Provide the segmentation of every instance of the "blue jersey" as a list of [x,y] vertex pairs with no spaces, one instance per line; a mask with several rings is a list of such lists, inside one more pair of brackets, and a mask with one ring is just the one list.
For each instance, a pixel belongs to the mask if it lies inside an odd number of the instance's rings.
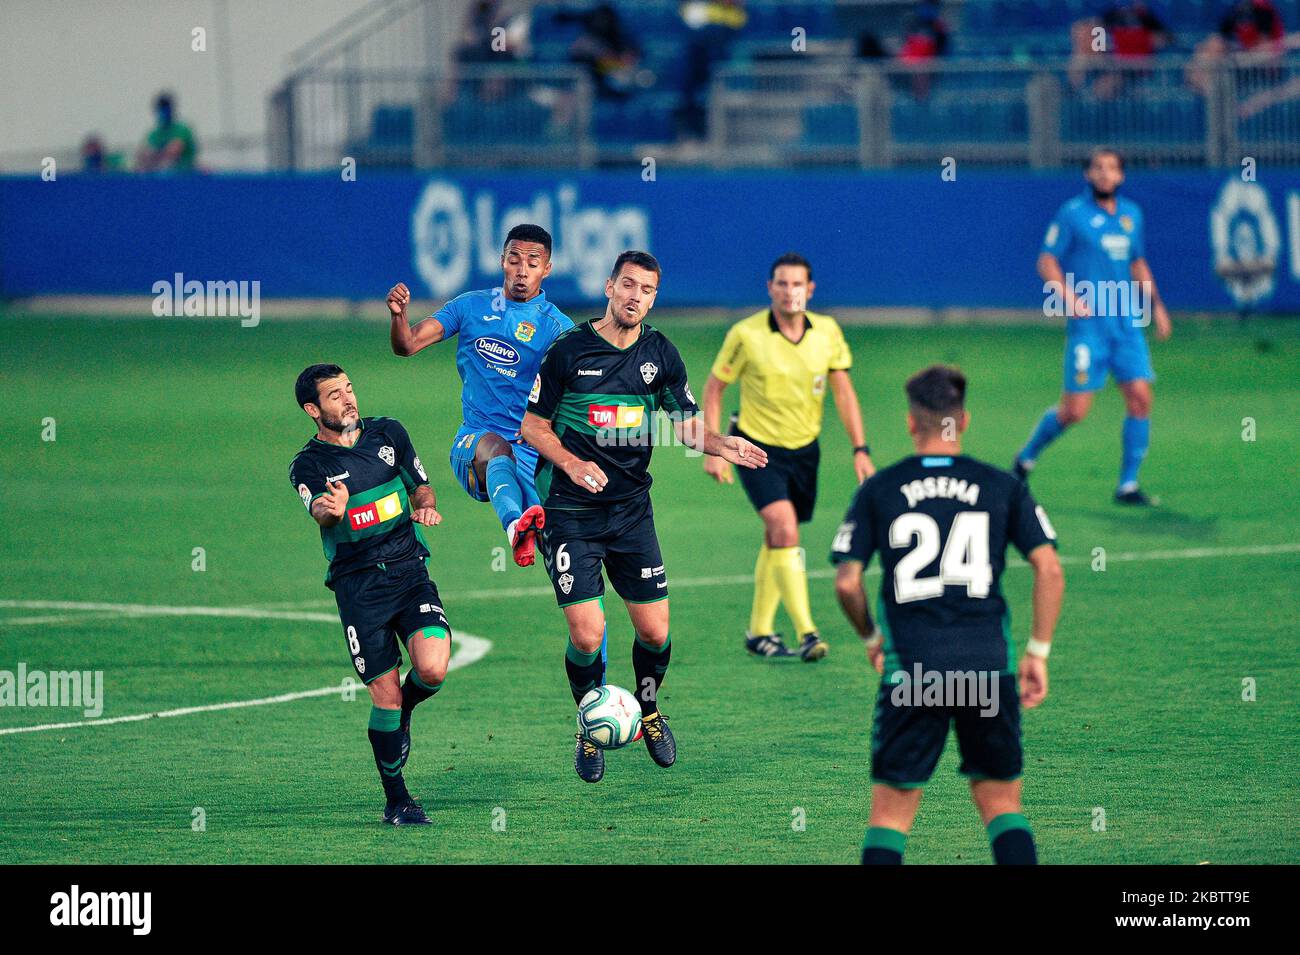
[[558,336],[573,326],[573,322],[547,299],[543,291],[525,303],[508,299],[500,289],[465,292],[445,304],[433,317],[442,324],[446,339],[459,334],[456,364],[462,383],[462,404],[464,424],[476,430],[494,432],[509,440],[517,439],[531,389],[545,351]]
[[1094,320],[1103,320],[1093,331],[1105,329],[1114,333],[1138,331],[1129,319],[1140,316],[1142,304],[1132,292],[1130,266],[1133,261],[1145,258],[1144,217],[1139,205],[1125,198],[1117,197],[1115,214],[1110,214],[1095,202],[1090,190],[1064,203],[1052,221],[1045,236],[1042,251],[1053,255],[1060,263],[1068,284],[1087,281],[1091,288],[1089,304]]

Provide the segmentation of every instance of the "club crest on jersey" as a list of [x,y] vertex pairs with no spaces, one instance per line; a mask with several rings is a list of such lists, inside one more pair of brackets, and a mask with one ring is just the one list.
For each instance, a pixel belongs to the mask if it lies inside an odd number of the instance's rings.
[[534,335],[537,327],[532,323],[527,321],[520,321],[514,330],[514,337],[520,341],[525,343],[530,342]]
[[395,464],[395,451],[393,447],[385,445],[378,452],[378,457],[391,467]]
[[657,374],[659,369],[656,365],[650,362],[646,362],[640,366],[640,372],[646,384],[649,385],[653,380]]
[[574,576],[568,573],[563,573],[558,579],[558,584],[564,594],[568,595],[572,588],[574,581]]
[[1128,215],[1120,215],[1119,220],[1121,226],[1125,232],[1132,232],[1134,226],[1132,218]]

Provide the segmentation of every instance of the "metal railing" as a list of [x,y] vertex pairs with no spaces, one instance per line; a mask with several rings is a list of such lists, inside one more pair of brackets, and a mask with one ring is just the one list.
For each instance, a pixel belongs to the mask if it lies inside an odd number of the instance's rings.
[[[709,92],[709,141],[681,160],[715,166],[853,166],[870,168],[937,163],[950,155],[964,162],[1049,168],[1076,163],[1098,142],[1120,147],[1135,166],[1226,166],[1250,155],[1263,162],[1300,164],[1300,53],[1278,58],[1209,62],[1173,57],[1137,62],[1095,59],[1026,63],[945,59],[917,65],[822,57],[814,61],[732,64],[717,70]],[[335,168],[345,156],[379,167],[570,165],[639,161],[647,149],[603,146],[593,124],[593,92],[589,75],[577,65],[460,64],[441,71],[311,70],[288,80],[271,100],[269,155],[273,168]]]
[[1137,165],[1230,166],[1249,154],[1264,162],[1300,163],[1300,54],[1282,57],[1204,62],[1187,57],[1139,62],[1068,60],[1034,63],[943,60],[920,65],[876,64],[846,59],[834,62],[730,65],[715,74],[710,103],[710,160],[718,166],[827,164],[872,167],[936,163],[951,155],[975,163],[1022,164],[1045,169],[1080,160],[1098,143],[1114,144]]

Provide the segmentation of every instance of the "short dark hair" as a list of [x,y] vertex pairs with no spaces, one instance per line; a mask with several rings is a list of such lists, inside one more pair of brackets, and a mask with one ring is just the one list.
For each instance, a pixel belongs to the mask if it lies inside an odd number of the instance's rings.
[[1085,171],[1091,168],[1094,161],[1098,158],[1105,155],[1110,155],[1115,157],[1121,170],[1124,171],[1124,157],[1118,150],[1112,147],[1102,146],[1097,146],[1090,150],[1082,165]]
[[319,382],[343,375],[345,371],[336,364],[320,363],[311,365],[302,371],[298,377],[295,386],[295,396],[300,407],[304,407],[309,403],[319,404]]
[[656,258],[647,252],[636,250],[626,250],[616,258],[610,276],[611,280],[617,278],[624,264],[630,264],[655,273],[657,278],[661,278],[662,274],[660,265]]
[[155,97],[153,105],[156,110],[164,107],[170,110],[174,108],[174,96],[168,91],[161,91]]
[[922,429],[928,431],[938,431],[943,425],[944,419],[961,414],[964,410],[967,380],[964,374],[956,367],[936,364],[926,368],[912,376],[905,385],[910,410]]
[[503,255],[511,240],[541,244],[544,248],[548,257],[552,254],[552,238],[549,232],[538,224],[518,224],[510,229],[503,244]]
[[777,268],[783,266],[801,266],[806,269],[808,282],[812,280],[812,268],[810,263],[806,258],[799,254],[794,252],[787,252],[776,259],[772,264],[769,274],[769,280],[774,279]]

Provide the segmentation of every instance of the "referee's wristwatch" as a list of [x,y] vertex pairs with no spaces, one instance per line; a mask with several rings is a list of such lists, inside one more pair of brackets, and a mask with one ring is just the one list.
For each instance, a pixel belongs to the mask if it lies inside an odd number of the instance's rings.
[[866,454],[869,458],[871,454],[870,446],[866,444],[853,448],[854,454],[861,453]]

